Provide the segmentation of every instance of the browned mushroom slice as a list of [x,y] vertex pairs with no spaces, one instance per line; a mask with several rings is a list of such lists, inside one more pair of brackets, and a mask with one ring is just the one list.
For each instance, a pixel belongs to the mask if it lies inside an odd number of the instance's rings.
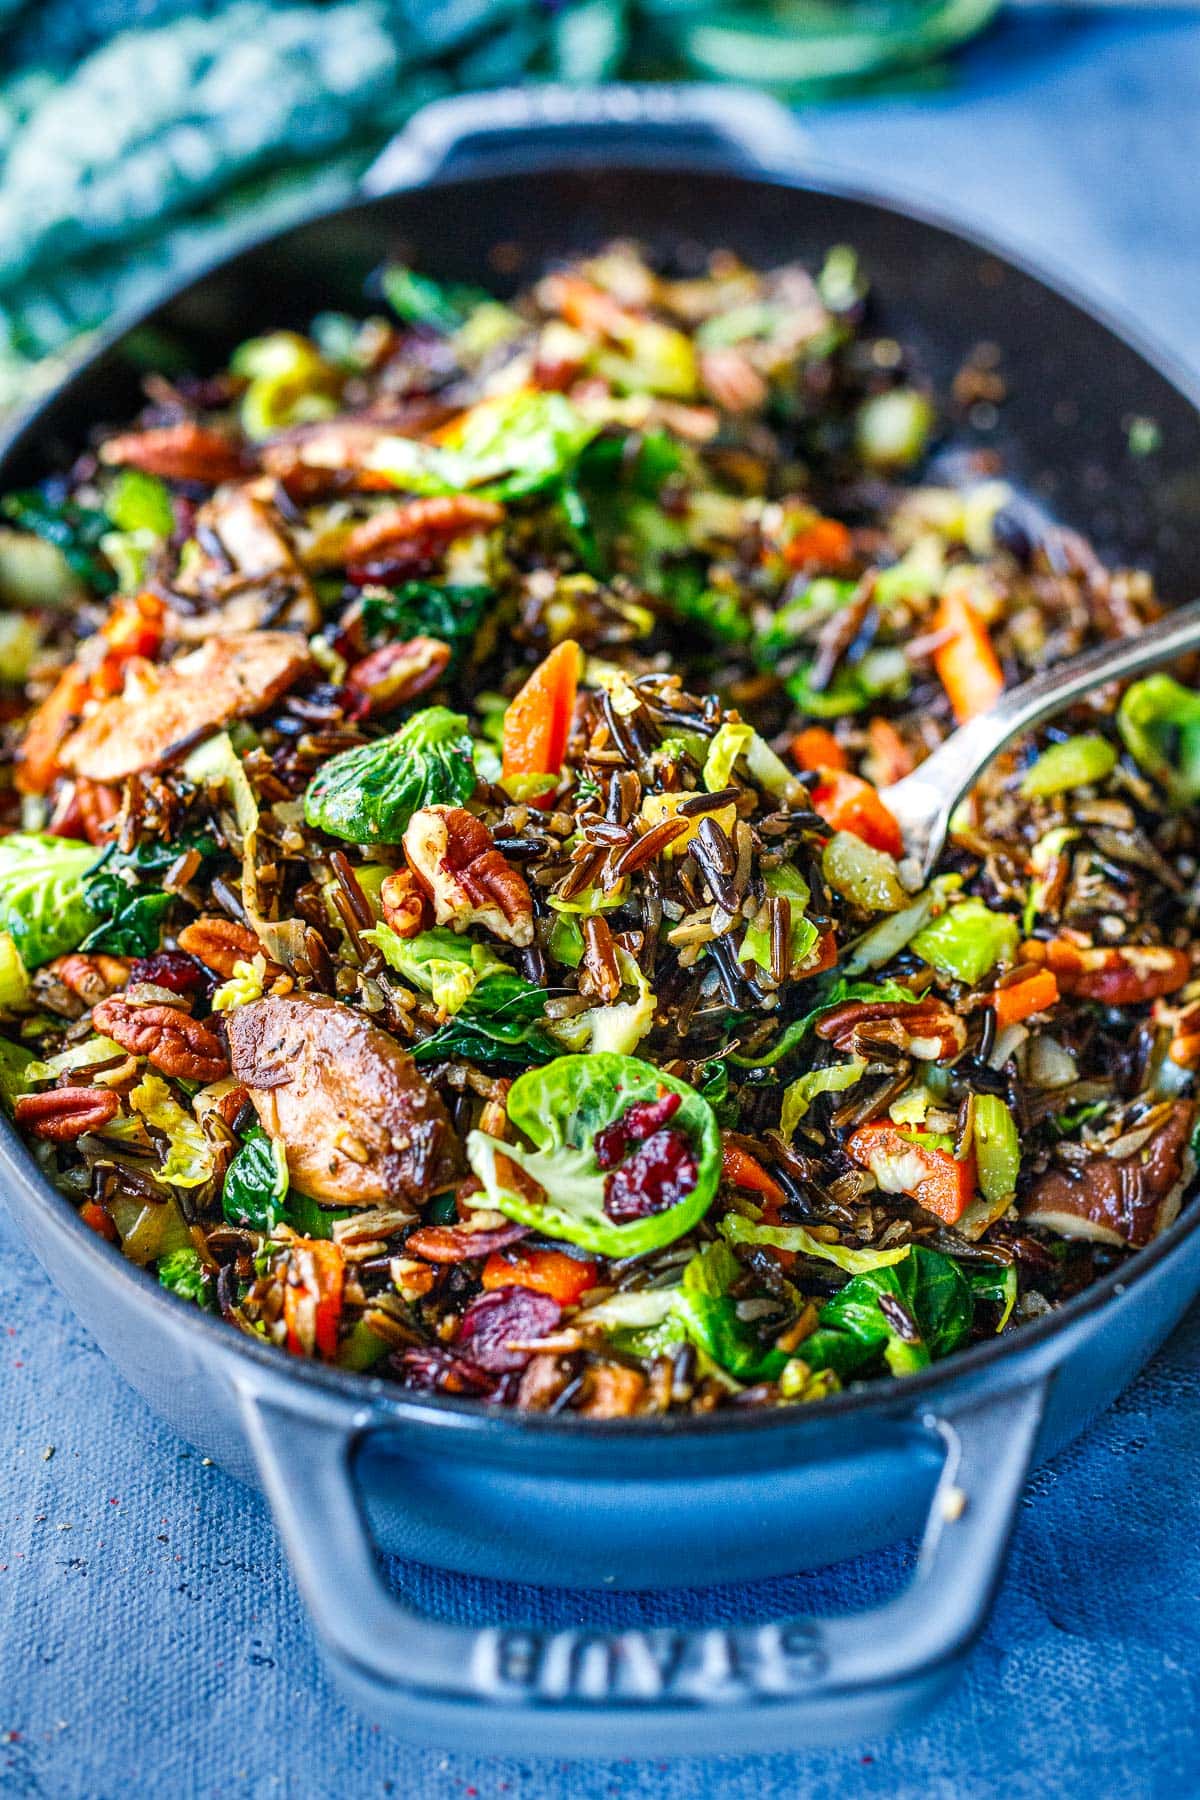
[[1195,1108],[1192,1102],[1176,1101],[1146,1143],[1128,1155],[1114,1159],[1098,1154],[1072,1170],[1055,1169],[1040,1178],[1020,1210],[1024,1220],[1062,1235],[1133,1248],[1141,1247],[1166,1228],[1178,1214],[1182,1193],[1195,1165],[1188,1146]]
[[140,663],[131,673],[122,694],[103,702],[65,743],[60,756],[64,767],[96,781],[111,782],[159,765],[169,754],[207,729],[215,730],[236,718],[252,716],[269,706],[312,666],[306,640],[288,632],[265,631],[224,634],[162,668]]
[[266,1131],[285,1145],[291,1179],[298,1190],[326,1204],[352,1207],[421,1202],[453,1181],[459,1164],[457,1139],[441,1101],[394,1038],[349,1007],[321,995],[268,997],[235,1010],[226,1017],[233,1075],[245,1086]]

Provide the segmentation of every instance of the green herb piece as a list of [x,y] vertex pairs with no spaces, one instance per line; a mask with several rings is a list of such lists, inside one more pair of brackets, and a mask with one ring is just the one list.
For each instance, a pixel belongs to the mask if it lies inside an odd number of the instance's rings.
[[1105,738],[1095,734],[1078,736],[1050,745],[1027,771],[1020,785],[1020,793],[1024,798],[1046,797],[1078,787],[1103,782],[1117,763],[1117,751]]
[[185,1300],[205,1308],[212,1306],[212,1283],[211,1276],[198,1252],[190,1248],[177,1248],[161,1259],[157,1266],[158,1280],[163,1287]]
[[1007,914],[993,911],[978,897],[968,897],[955,904],[920,929],[911,939],[909,948],[942,976],[974,986],[998,964],[1010,964],[1014,959],[1019,939],[1018,922]]
[[[672,1242],[692,1228],[707,1211],[718,1188],[721,1156],[720,1135],[711,1107],[693,1088],[636,1057],[598,1053],[565,1057],[518,1077],[508,1096],[508,1117],[536,1146],[532,1151],[474,1130],[467,1141],[468,1161],[483,1185],[482,1203],[521,1223],[596,1254],[617,1258],[644,1254]],[[606,1176],[596,1161],[593,1143],[598,1132],[622,1117],[633,1103],[657,1100],[664,1091],[678,1093],[682,1101],[670,1124],[688,1138],[697,1166],[696,1185],[684,1199],[664,1211],[623,1223],[614,1223],[604,1211]],[[517,1164],[545,1191],[544,1202],[505,1187],[498,1158]]]
[[305,794],[305,822],[338,837],[360,844],[399,843],[414,812],[434,804],[460,804],[471,796],[477,781],[466,718],[438,705],[416,713],[394,734],[333,756],[315,775]]

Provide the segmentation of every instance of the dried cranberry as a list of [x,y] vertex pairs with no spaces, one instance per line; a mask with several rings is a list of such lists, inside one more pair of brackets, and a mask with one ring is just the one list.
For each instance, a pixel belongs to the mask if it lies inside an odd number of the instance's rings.
[[407,1387],[458,1395],[489,1395],[495,1385],[491,1376],[476,1364],[436,1346],[415,1346],[390,1358],[390,1365]]
[[697,1184],[698,1168],[687,1139],[679,1129],[659,1130],[646,1140],[629,1160],[608,1175],[605,1184],[604,1210],[613,1221],[620,1223],[665,1211],[685,1199]]
[[629,1106],[621,1118],[603,1129],[596,1135],[593,1146],[595,1158],[599,1167],[606,1170],[614,1168],[623,1158],[631,1144],[640,1143],[647,1139],[673,1116],[681,1104],[682,1096],[674,1092],[667,1092],[653,1102],[637,1102]]
[[207,986],[210,979],[209,972],[186,952],[176,950],[158,952],[134,962],[129,975],[130,984],[151,983],[177,994],[197,993]]
[[511,1286],[483,1292],[470,1304],[463,1316],[456,1345],[463,1348],[478,1365],[490,1373],[499,1374],[522,1369],[529,1360],[533,1351],[509,1349],[510,1342],[530,1342],[543,1338],[555,1328],[561,1316],[561,1308],[552,1298],[523,1287]]
[[436,568],[445,550],[446,541],[444,537],[416,537],[397,547],[387,558],[349,566],[346,571],[347,579],[354,586],[398,586],[414,578],[432,573]]

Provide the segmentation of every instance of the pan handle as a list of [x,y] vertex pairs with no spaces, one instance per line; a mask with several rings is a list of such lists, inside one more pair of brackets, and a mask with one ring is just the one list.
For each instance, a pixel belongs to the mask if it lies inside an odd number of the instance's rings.
[[353,1472],[353,1455],[363,1436],[389,1422],[310,1390],[298,1401],[281,1383],[264,1392],[260,1380],[240,1393],[246,1428],[296,1578],[331,1666],[371,1717],[424,1742],[486,1746],[491,1754],[715,1754],[790,1748],[813,1742],[857,1740],[889,1728],[930,1703],[949,1685],[984,1625],[1000,1577],[1043,1411],[1047,1381],[960,1401],[918,1422],[943,1445],[944,1459],[913,1580],[898,1596],[852,1616],[730,1626],[641,1628],[623,1631],[466,1626],[427,1619],[391,1596],[382,1581]]
[[788,109],[761,91],[710,84],[611,85],[578,88],[552,84],[459,95],[435,101],[420,109],[362,176],[363,191],[373,197],[468,169],[473,173],[519,153],[551,157],[557,164],[583,162],[619,152],[621,161],[652,162],[671,155],[692,161],[794,171],[808,160],[808,136]]

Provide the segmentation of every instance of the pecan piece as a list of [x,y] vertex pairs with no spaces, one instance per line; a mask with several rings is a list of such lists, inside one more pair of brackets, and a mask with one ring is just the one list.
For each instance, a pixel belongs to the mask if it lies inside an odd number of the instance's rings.
[[[237,962],[252,962],[263,950],[254,932],[239,922],[222,916],[203,915],[180,930],[177,939],[178,947],[224,979],[232,978]],[[266,972],[269,981],[281,973],[279,966],[268,959]]]
[[462,807],[436,806],[421,809],[411,819],[402,839],[406,858],[417,882],[434,903],[436,922],[462,932],[471,923],[479,923],[506,941],[525,948],[534,942],[533,902],[524,876],[494,847],[488,827]]
[[130,974],[128,960],[101,953],[92,955],[75,952],[55,959],[47,966],[46,973],[56,978],[73,994],[88,1005],[94,1005],[125,985]]
[[1164,946],[1081,947],[1064,938],[1047,941],[1031,940],[1021,945],[1022,960],[1047,967],[1055,976],[1061,993],[1116,1006],[1138,1004],[1175,991],[1186,984],[1191,975],[1191,960],[1185,951]]
[[368,716],[406,703],[437,683],[451,662],[451,647],[440,639],[418,636],[413,639],[384,646],[354,664],[347,673],[346,686],[365,703],[364,710]]
[[92,1017],[95,1028],[111,1038],[131,1054],[145,1057],[154,1067],[171,1077],[210,1082],[229,1072],[229,1062],[223,1042],[209,1025],[166,1003],[137,1007],[119,999],[109,998],[94,1006]]
[[173,425],[120,434],[107,440],[100,448],[100,461],[113,466],[129,466],[168,480],[193,481],[212,486],[247,472],[248,460],[244,451],[223,433],[190,420]]
[[37,1138],[52,1142],[67,1142],[100,1128],[115,1117],[120,1107],[119,1097],[111,1090],[89,1087],[60,1087],[42,1093],[19,1096],[14,1102],[14,1116],[17,1124]]
[[816,1033],[843,1051],[869,1056],[874,1049],[887,1046],[922,1061],[946,1061],[960,1054],[966,1045],[966,1025],[962,1019],[934,997],[913,1002],[847,1002],[830,1010],[815,1024]]
[[699,359],[702,384],[710,397],[727,412],[742,413],[757,411],[767,400],[767,385],[745,351],[734,346],[723,346],[703,350]]
[[497,502],[466,494],[416,499],[387,507],[353,528],[345,540],[345,557],[348,565],[367,562],[399,546],[420,542],[423,548],[431,550],[449,542],[456,536],[489,529],[503,521],[504,509]]
[[414,938],[424,928],[427,912],[427,902],[411,870],[405,867],[394,872],[385,879],[380,888],[380,901],[385,921],[400,939]]

